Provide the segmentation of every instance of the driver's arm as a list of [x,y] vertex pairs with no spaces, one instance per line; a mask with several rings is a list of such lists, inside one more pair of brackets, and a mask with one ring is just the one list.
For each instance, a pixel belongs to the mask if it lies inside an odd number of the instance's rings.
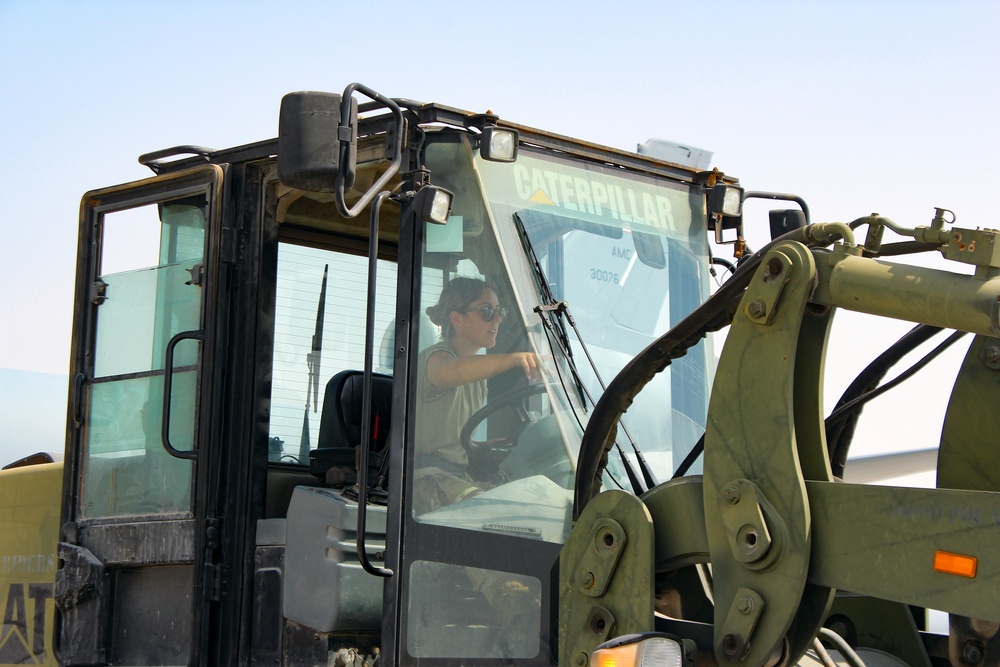
[[522,352],[488,355],[476,355],[461,357],[455,357],[443,352],[438,352],[428,357],[426,370],[427,378],[432,385],[441,388],[453,387],[489,378],[511,369],[522,368],[528,381],[532,381],[540,377],[538,357],[532,352]]

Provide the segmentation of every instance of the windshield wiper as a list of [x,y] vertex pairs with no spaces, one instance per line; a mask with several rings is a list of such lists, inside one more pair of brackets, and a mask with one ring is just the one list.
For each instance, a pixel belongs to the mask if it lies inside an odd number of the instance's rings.
[[[606,385],[576,323],[569,309],[567,301],[561,301],[553,305],[544,308],[565,317],[576,335],[578,341],[603,392],[607,389]],[[620,419],[619,423],[634,452],[644,479],[646,490],[652,488],[658,484],[654,473],[627,427],[624,421]],[[584,386],[583,389],[592,404],[596,406],[596,402]],[[538,306],[535,312],[544,307]]]
[[[573,376],[581,402],[586,410],[587,401],[596,406],[596,402],[584,384],[576,366],[569,337],[564,322],[564,318],[571,326],[594,374],[603,391],[606,386],[569,309],[566,302],[556,300],[541,266],[536,253],[519,215],[514,212],[513,219],[519,236],[532,268],[538,290],[546,302],[537,306],[533,309],[538,315],[547,334],[553,334]],[[651,468],[628,429],[623,420],[618,420],[622,430],[632,447],[640,470],[636,471],[632,460],[626,456],[619,443],[615,443],[634,492],[638,495],[654,487],[657,483]],[[557,316],[554,322],[551,313]]]

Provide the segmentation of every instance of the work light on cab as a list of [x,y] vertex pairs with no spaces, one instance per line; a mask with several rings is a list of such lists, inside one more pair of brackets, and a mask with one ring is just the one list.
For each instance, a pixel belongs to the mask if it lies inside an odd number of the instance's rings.
[[424,186],[416,193],[414,204],[419,215],[426,222],[442,225],[447,224],[449,215],[452,209],[453,193],[443,188],[434,186]]
[[494,126],[487,126],[481,135],[480,156],[486,160],[496,162],[516,162],[519,135],[516,130],[501,128]]
[[743,188],[737,185],[721,183],[714,186],[710,192],[708,205],[711,213],[727,217],[737,217],[742,215]]

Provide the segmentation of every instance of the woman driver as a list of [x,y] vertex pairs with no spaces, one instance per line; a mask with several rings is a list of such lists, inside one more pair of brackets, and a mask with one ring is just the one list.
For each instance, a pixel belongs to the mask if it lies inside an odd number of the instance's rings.
[[441,341],[423,351],[418,360],[420,370],[417,391],[416,447],[418,468],[435,467],[445,472],[464,477],[469,458],[459,439],[461,429],[471,416],[485,404],[487,394],[486,379],[511,369],[521,368],[529,381],[539,377],[538,359],[534,353],[527,352],[487,355],[478,354],[481,350],[494,348],[499,328],[506,315],[506,309],[500,307],[496,294],[483,280],[461,277],[453,279],[445,285],[438,303],[426,311],[432,322],[441,328]]

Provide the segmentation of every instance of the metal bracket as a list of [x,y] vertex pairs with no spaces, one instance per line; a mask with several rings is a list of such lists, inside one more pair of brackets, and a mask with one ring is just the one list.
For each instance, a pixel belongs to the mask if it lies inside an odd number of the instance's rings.
[[190,280],[185,281],[185,285],[194,286],[201,286],[204,279],[205,271],[202,264],[199,263],[194,265],[189,269],[185,269],[191,276]]
[[762,279],[754,281],[750,286],[744,299],[744,313],[751,322],[762,325],[769,325],[774,319],[778,301],[790,275],[791,261],[785,254],[775,251],[761,270]]
[[596,647],[613,635],[654,630],[654,587],[653,577],[654,540],[652,520],[644,504],[635,495],[615,490],[598,494],[587,505],[570,534],[560,554],[558,667],[585,667]]
[[750,639],[753,633],[764,606],[764,599],[753,590],[746,588],[738,588],[733,604],[730,608],[721,632],[722,638],[718,649],[726,660],[733,662],[739,662],[746,658],[751,648]]
[[[718,365],[717,377],[729,379],[713,385],[705,439],[703,491],[707,538],[713,570],[715,610],[715,648],[719,661],[762,666],[786,645],[793,661],[811,644],[833,594],[827,589],[810,585],[808,579],[811,550],[811,518],[802,463],[825,460],[825,444],[817,421],[821,418],[818,393],[806,390],[822,357],[820,349],[800,344],[807,304],[817,284],[816,262],[809,250],[795,242],[781,242],[765,256],[749,286],[740,312],[736,314]],[[733,608],[740,612],[741,589],[756,591],[769,608],[753,625],[739,621],[733,630],[726,626]],[[828,478],[828,468],[810,463],[810,477]],[[809,326],[807,333],[826,330],[824,326]],[[753,637],[741,636],[752,628]]]
[[755,484],[745,479],[732,481],[724,487],[719,501],[720,513],[730,539],[730,544],[734,558],[739,562],[753,569],[759,569],[772,563],[780,551],[778,547],[771,554],[771,548],[774,543],[762,505],[766,503]]
[[625,531],[618,522],[608,518],[603,518],[594,525],[590,534],[590,542],[592,549],[585,553],[577,566],[576,583],[581,592],[591,597],[599,597],[605,594],[626,542]]
[[91,285],[90,296],[90,300],[93,305],[101,306],[107,299],[107,292],[108,284],[99,278]]

